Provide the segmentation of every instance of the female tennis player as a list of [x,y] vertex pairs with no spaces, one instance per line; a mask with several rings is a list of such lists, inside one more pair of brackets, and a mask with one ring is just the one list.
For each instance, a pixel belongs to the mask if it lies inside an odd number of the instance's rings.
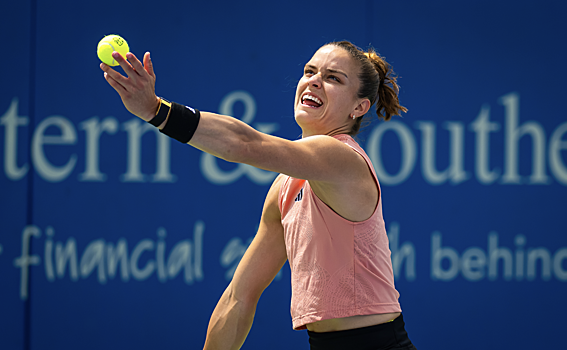
[[349,42],[342,41],[323,45],[307,63],[297,87],[294,104],[296,121],[302,130],[302,139],[292,141],[259,132],[243,122],[232,117],[204,112],[159,98],[155,93],[155,75],[149,52],[144,55],[143,64],[130,52],[125,58],[115,51],[113,55],[128,76],[122,75],[103,63],[101,68],[108,83],[119,93],[126,108],[132,113],[159,128],[162,133],[227,161],[243,163],[278,173],[266,197],[258,231],[211,316],[204,349],[239,349],[250,331],[259,297],[288,259],[291,270],[292,288],[291,312],[293,329],[307,329],[311,349],[415,349],[405,331],[393,275],[387,236],[383,218],[380,186],[369,157],[352,137],[358,133],[363,117],[375,104],[378,116],[386,120],[407,110],[398,101],[396,79],[388,63],[373,50],[364,52]]

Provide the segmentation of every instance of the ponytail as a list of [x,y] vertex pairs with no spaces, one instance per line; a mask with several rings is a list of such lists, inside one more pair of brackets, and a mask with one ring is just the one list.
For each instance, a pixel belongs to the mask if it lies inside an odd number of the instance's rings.
[[383,119],[386,121],[390,120],[392,116],[397,115],[401,116],[401,112],[407,112],[407,108],[401,106],[398,99],[399,87],[397,83],[397,78],[390,64],[386,62],[384,58],[380,56],[371,48],[368,52],[364,53],[373,65],[380,77],[380,81],[377,93],[376,110],[378,117]]

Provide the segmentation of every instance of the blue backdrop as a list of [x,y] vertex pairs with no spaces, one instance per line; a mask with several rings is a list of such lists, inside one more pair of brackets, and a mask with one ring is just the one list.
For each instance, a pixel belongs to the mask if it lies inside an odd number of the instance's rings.
[[[295,87],[304,65],[319,46],[330,41],[347,39],[364,48],[371,44],[392,64],[400,77],[400,98],[409,113],[388,123],[375,121],[359,138],[372,159],[382,185],[384,211],[400,299],[410,337],[419,349],[520,349],[561,348],[567,310],[567,121],[564,105],[567,90],[565,2],[557,1],[363,1],[148,1],[124,2],[27,0],[4,2],[0,24],[2,77],[0,87],[0,349],[112,349],[201,348],[209,317],[258,225],[264,197],[275,174],[219,160],[160,135],[125,110],[116,92],[104,81],[95,47],[103,35],[117,33],[126,38],[137,57],[151,50],[157,76],[157,94],[204,110],[234,115],[262,131],[293,140],[301,133],[292,118]],[[243,349],[308,349],[306,332],[292,331],[289,313],[290,273],[287,264],[261,298],[253,327]]]

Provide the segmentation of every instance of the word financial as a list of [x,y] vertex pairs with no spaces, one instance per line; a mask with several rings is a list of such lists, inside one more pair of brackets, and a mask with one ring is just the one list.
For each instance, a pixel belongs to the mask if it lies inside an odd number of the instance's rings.
[[157,241],[150,239],[141,239],[130,252],[125,238],[119,239],[116,244],[100,239],[92,241],[84,248],[83,253],[79,256],[75,238],[71,237],[67,238],[66,242],[54,241],[55,231],[51,225],[45,228],[43,256],[30,254],[31,239],[42,239],[42,230],[34,225],[27,225],[22,232],[21,255],[14,260],[14,266],[21,269],[20,296],[23,301],[28,298],[29,267],[43,264],[47,279],[52,282],[58,279],[64,279],[68,270],[68,278],[72,281],[78,281],[80,277],[84,279],[95,273],[99,283],[104,284],[110,279],[116,278],[118,270],[121,281],[129,281],[130,275],[134,280],[143,281],[155,274],[161,283],[174,278],[183,271],[183,278],[186,284],[190,285],[197,281],[203,280],[204,276],[202,265],[203,255],[203,237],[205,225],[202,221],[197,221],[194,226],[192,241],[188,239],[177,242],[166,256],[166,244],[165,239],[167,235],[165,228],[161,227],[157,229]]

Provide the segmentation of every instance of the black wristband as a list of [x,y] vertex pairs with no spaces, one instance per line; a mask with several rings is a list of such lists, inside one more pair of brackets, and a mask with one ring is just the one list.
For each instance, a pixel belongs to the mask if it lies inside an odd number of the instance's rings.
[[158,108],[158,111],[155,117],[149,121],[148,122],[154,126],[158,127],[165,121],[169,114],[171,107],[171,102],[168,101],[162,98],[160,98],[160,104]]
[[165,126],[160,132],[177,140],[182,143],[188,143],[196,131],[200,118],[200,111],[177,103],[173,102],[170,109],[168,121]]

